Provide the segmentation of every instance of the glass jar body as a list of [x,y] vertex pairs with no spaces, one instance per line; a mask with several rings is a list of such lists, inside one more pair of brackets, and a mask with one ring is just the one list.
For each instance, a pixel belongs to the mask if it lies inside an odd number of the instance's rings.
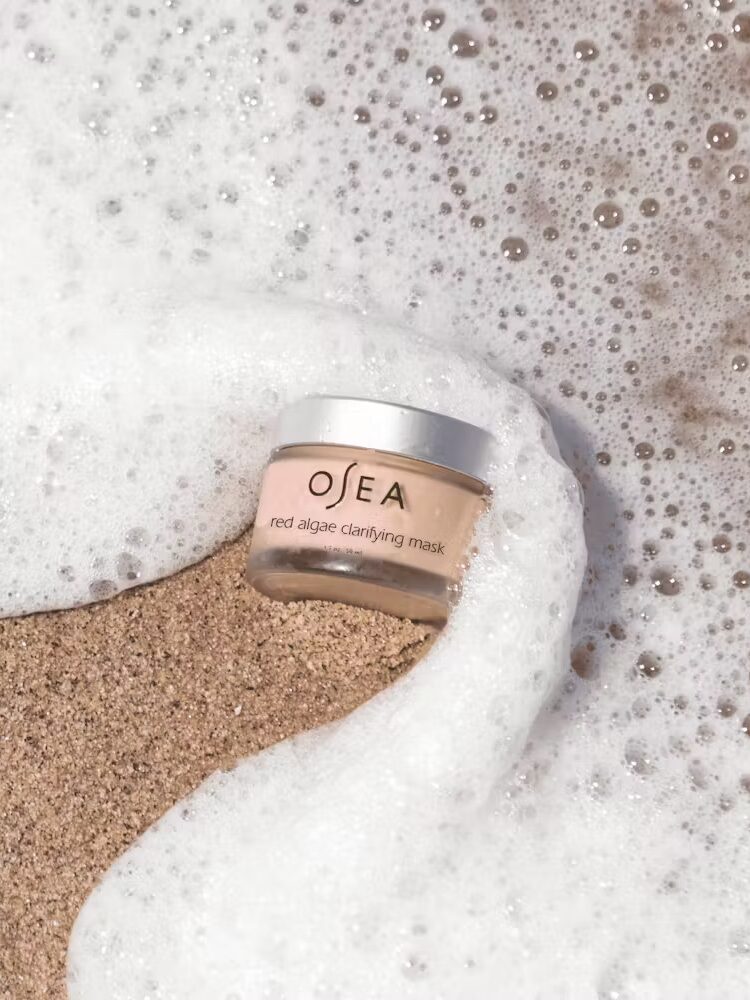
[[249,581],[256,589],[277,600],[317,599],[349,603],[416,620],[443,623],[458,593],[476,520],[487,502],[487,485],[470,476],[431,463],[381,451],[337,445],[289,445],[274,452],[265,471],[247,569]]

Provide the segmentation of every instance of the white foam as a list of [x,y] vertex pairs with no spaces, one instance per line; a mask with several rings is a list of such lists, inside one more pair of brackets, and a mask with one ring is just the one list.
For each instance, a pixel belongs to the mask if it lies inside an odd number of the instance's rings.
[[[533,718],[567,667],[569,634],[584,557],[577,483],[546,448],[544,421],[530,399],[506,383],[488,385],[457,362],[452,389],[458,399],[467,397],[499,440],[494,506],[480,529],[479,550],[461,606],[436,646],[411,674],[342,723],[284,744],[207,781],[191,799],[180,804],[116,865],[79,916],[70,949],[72,998],[298,997],[466,996],[485,996],[517,949],[504,908],[508,885],[491,877],[484,887],[476,880],[486,864],[495,869],[492,794],[519,752]],[[406,389],[432,359],[423,346],[407,367]],[[356,391],[382,390],[380,376],[355,379]],[[521,988],[529,977],[520,964],[511,979]],[[350,337],[348,351],[359,363],[356,339]],[[262,374],[266,360],[261,346],[257,371]],[[495,912],[491,935],[484,923]],[[315,332],[311,343],[328,347]]]

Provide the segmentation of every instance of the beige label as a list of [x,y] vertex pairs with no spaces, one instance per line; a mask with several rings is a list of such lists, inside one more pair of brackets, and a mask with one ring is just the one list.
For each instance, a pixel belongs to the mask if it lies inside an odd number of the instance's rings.
[[389,460],[377,453],[349,449],[320,447],[314,455],[293,456],[278,455],[265,471],[253,538],[253,549],[311,549],[366,556],[433,572],[451,579],[459,578],[476,517],[483,503],[479,494],[441,475],[441,471],[425,463]]

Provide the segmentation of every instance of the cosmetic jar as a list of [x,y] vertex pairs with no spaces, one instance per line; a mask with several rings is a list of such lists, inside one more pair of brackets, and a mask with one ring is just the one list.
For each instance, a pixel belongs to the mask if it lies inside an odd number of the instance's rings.
[[458,594],[476,520],[489,499],[488,472],[495,440],[487,430],[441,414],[389,402],[340,396],[309,396],[287,406],[279,416],[272,453],[264,473],[247,569],[248,580],[258,590],[276,600],[321,599],[372,608],[405,618],[442,624]]

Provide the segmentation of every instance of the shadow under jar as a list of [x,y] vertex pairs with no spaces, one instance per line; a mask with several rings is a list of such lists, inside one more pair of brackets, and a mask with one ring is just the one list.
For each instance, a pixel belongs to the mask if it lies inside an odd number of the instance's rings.
[[247,568],[249,583],[269,597],[283,601],[313,599],[348,603],[415,620],[443,624],[458,595],[476,521],[489,499],[488,473],[495,441],[487,430],[445,415],[389,402],[341,396],[309,396],[285,408],[279,418],[274,446],[263,480]]

